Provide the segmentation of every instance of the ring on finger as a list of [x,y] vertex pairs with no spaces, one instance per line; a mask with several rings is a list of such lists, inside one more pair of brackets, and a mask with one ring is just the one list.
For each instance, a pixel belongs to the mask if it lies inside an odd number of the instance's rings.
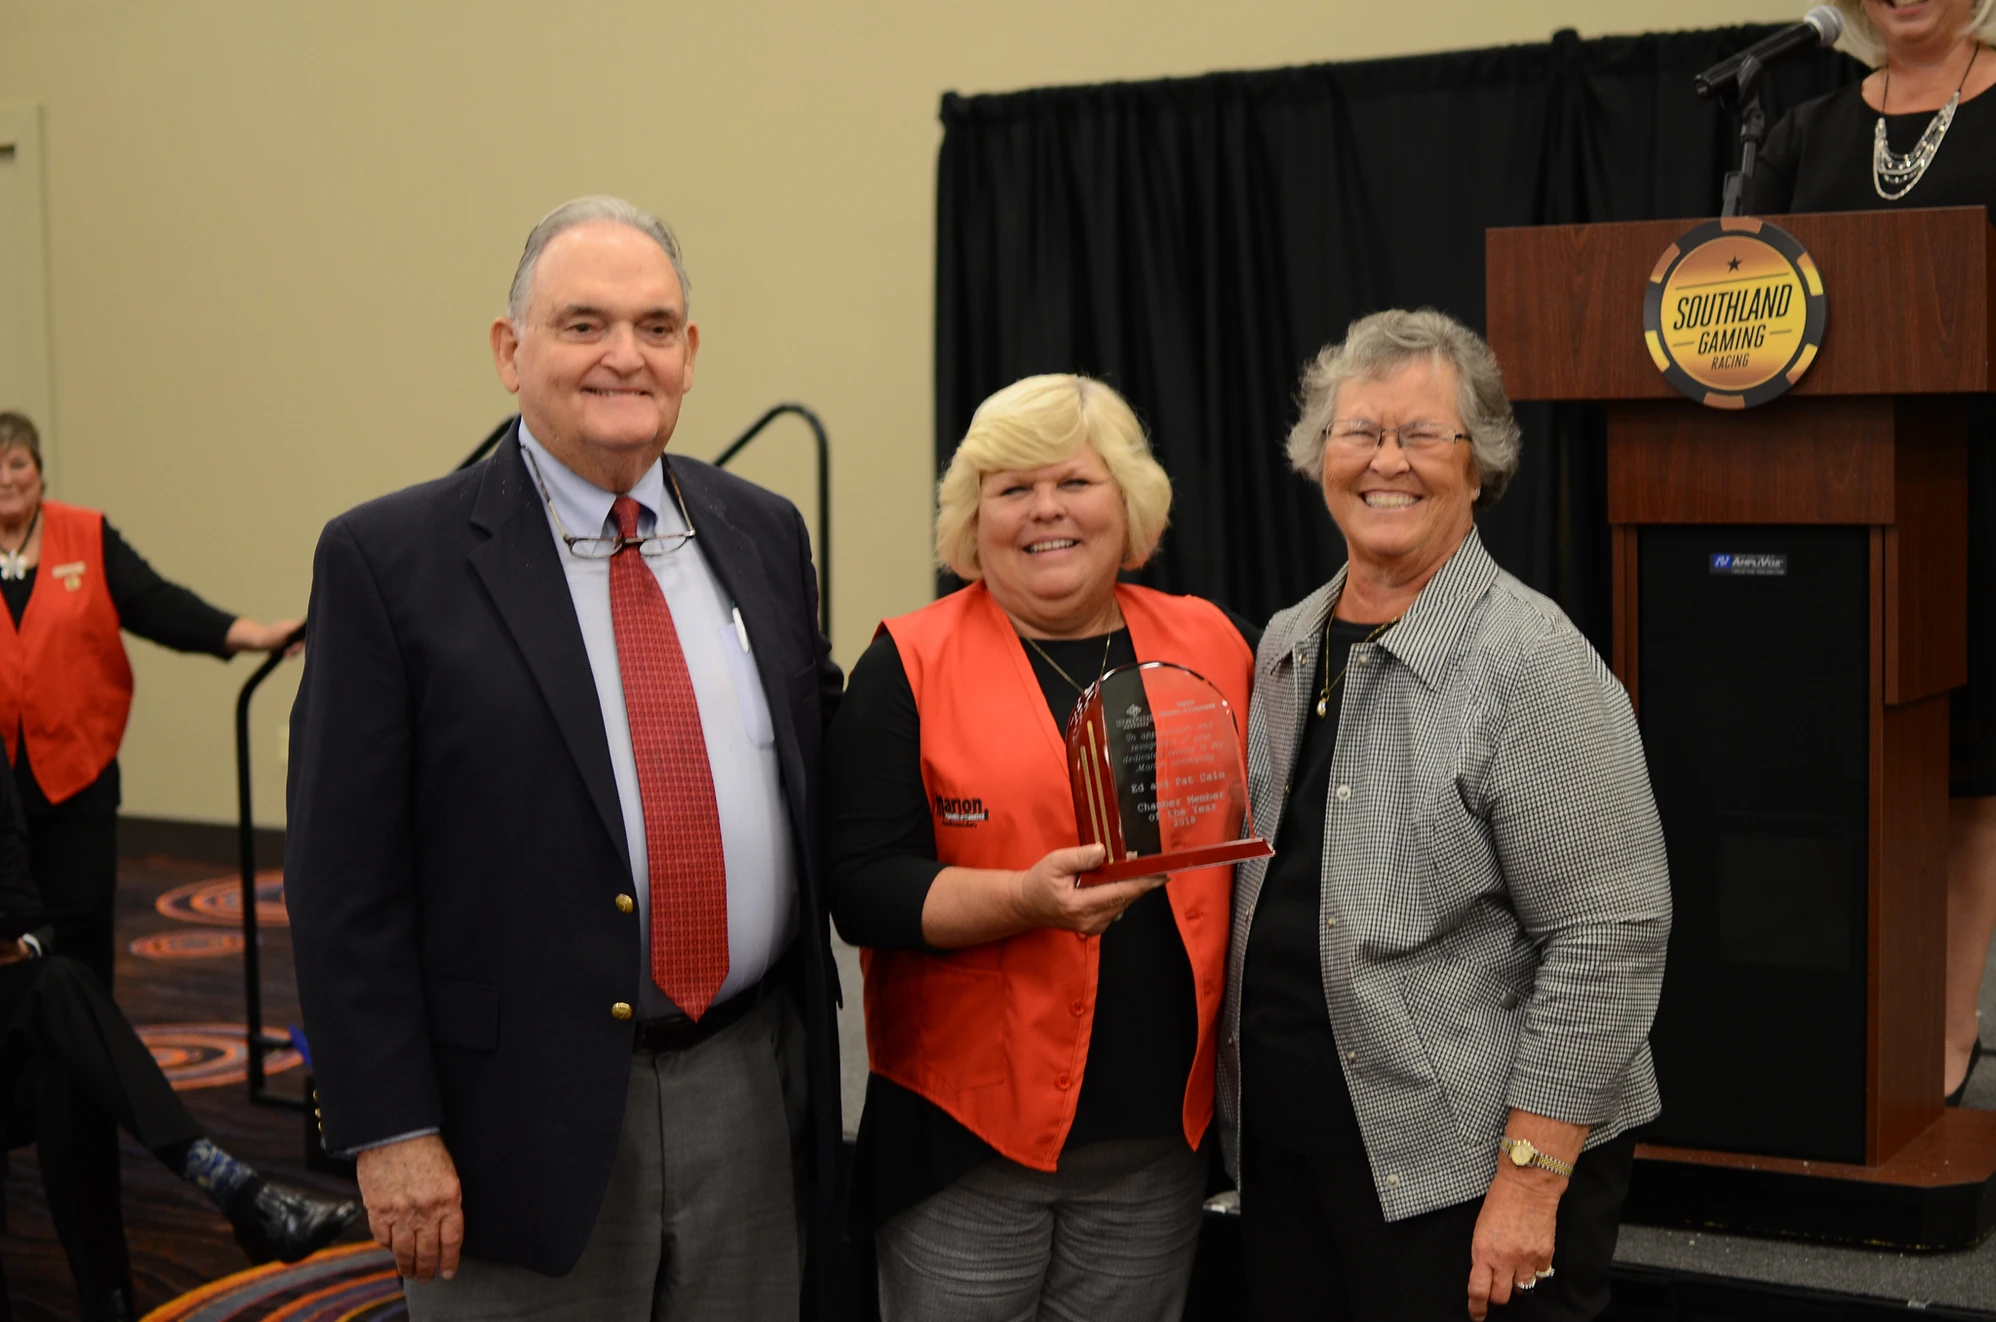
[[1528,1291],[1534,1289],[1537,1283],[1537,1278],[1535,1277],[1515,1282],[1515,1289],[1522,1291]]
[[1550,1265],[1546,1268],[1535,1272],[1536,1279],[1541,1280],[1549,1279],[1555,1275],[1555,1269]]

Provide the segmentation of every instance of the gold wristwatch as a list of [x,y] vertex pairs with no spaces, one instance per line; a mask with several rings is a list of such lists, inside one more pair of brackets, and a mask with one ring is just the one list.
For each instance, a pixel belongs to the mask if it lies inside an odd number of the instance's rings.
[[1529,1139],[1507,1137],[1499,1141],[1499,1150],[1517,1167],[1537,1166],[1563,1178],[1571,1178],[1574,1172],[1572,1165],[1561,1161],[1537,1149]]

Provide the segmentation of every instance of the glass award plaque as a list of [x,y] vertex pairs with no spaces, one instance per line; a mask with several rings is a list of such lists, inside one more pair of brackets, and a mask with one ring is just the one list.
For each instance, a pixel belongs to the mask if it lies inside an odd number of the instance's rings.
[[1165,662],[1147,662],[1110,669],[1084,693],[1069,720],[1066,734],[1073,794],[1081,843],[1105,845],[1105,863],[1077,879],[1082,886],[1229,864],[1274,854],[1270,845],[1253,834],[1241,737],[1233,709],[1216,687],[1188,668]]

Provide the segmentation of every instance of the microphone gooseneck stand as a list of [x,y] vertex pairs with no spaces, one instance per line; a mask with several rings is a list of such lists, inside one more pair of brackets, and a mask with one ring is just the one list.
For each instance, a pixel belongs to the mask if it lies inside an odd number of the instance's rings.
[[1766,123],[1758,85],[1765,66],[1758,58],[1749,55],[1740,63],[1736,80],[1722,96],[1722,104],[1729,110],[1736,110],[1739,116],[1740,158],[1739,167],[1725,175],[1721,218],[1732,218],[1742,214],[1746,189],[1754,174],[1759,150],[1765,139]]
[[1768,63],[1811,49],[1833,46],[1843,33],[1844,21],[1838,10],[1824,3],[1812,7],[1802,20],[1778,30],[1700,73],[1693,82],[1700,99],[1717,99],[1724,109],[1739,113],[1741,152],[1739,168],[1726,174],[1721,217],[1730,219],[1742,213],[1746,191],[1756,169],[1758,151],[1765,138],[1766,122],[1759,95],[1759,84]]

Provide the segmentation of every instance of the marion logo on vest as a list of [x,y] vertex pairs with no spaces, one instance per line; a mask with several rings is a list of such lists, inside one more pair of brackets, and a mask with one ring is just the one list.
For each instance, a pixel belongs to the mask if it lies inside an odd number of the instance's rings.
[[934,797],[934,817],[946,826],[973,827],[988,820],[989,815],[980,797],[951,797],[936,793]]

